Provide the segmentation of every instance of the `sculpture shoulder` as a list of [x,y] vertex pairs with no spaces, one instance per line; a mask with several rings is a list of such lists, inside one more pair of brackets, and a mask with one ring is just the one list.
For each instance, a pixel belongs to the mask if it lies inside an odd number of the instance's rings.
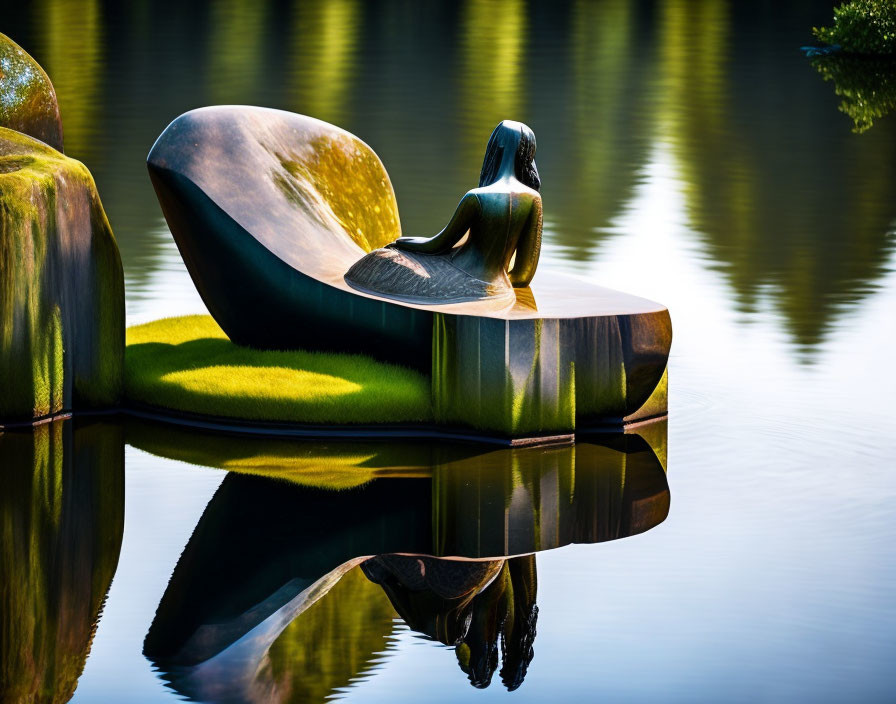
[[523,184],[519,183],[512,188],[509,188],[502,184],[493,184],[488,186],[476,188],[468,191],[464,198],[474,195],[481,205],[485,205],[491,202],[502,201],[508,198],[515,197],[531,203],[541,203],[541,196],[539,192]]
[[465,193],[461,200],[461,205],[469,204],[474,205],[481,210],[482,204],[481,197],[486,190],[485,188],[476,188],[470,190]]
[[524,184],[520,184],[518,193],[524,194],[528,196],[534,201],[540,203],[542,199],[540,192]]

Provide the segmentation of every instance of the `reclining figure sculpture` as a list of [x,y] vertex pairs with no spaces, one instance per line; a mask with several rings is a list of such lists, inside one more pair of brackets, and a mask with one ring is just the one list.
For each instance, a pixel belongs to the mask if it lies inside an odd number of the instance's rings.
[[447,227],[433,238],[402,237],[397,204],[388,174],[374,151],[354,135],[322,121],[282,111],[246,106],[220,106],[193,110],[175,119],[158,138],[147,159],[150,176],[177,246],[210,313],[234,343],[266,349],[313,349],[366,354],[431,373],[435,416],[438,424],[470,426],[500,436],[569,434],[579,425],[619,425],[666,414],[666,367],[671,339],[669,311],[660,304],[552,272],[540,272],[532,285],[540,250],[542,209],[532,130],[518,122],[502,121],[489,141],[479,187],[467,192]]
[[540,182],[534,158],[536,144],[533,132],[523,123],[505,120],[496,127],[488,143],[478,188],[469,191],[464,195],[448,225],[433,238],[402,237],[383,248],[370,253],[353,265],[344,277],[356,289],[402,300],[431,304],[498,299],[510,306],[517,300],[512,287],[527,287],[534,275],[540,253],[542,221]]

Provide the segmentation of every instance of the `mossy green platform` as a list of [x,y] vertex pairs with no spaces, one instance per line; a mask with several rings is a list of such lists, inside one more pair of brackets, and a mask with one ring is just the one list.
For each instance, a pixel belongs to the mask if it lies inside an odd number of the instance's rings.
[[[210,315],[196,315],[163,319],[127,329],[123,401],[127,411],[209,429],[267,435],[387,437],[432,436],[490,440],[508,444],[529,444],[572,439],[576,430],[575,417],[570,418],[564,432],[538,433],[502,432],[473,413],[466,418],[440,419],[436,399],[445,394],[430,376],[413,369],[360,355],[297,350],[286,351],[260,350],[232,343]],[[665,375],[647,408],[656,405],[660,417],[665,409]],[[458,408],[463,405],[462,394],[456,392]]]
[[429,379],[419,372],[356,355],[317,352],[257,350],[233,344],[211,317],[199,315],[164,319],[129,328],[126,335],[125,376],[125,395],[128,402],[150,407],[192,414],[249,421],[307,424],[355,424],[426,423],[432,420]]

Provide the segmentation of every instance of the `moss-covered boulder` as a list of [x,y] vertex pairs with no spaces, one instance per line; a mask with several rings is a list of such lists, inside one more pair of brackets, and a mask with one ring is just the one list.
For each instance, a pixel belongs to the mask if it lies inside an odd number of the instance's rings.
[[103,407],[117,403],[121,392],[124,343],[124,281],[119,252],[92,178],[85,166],[38,141],[13,130],[0,128],[0,423],[37,418],[77,408]]
[[15,130],[39,139],[59,151],[63,151],[63,131],[55,91],[48,76],[36,61],[23,49],[5,35],[0,34],[0,126]]

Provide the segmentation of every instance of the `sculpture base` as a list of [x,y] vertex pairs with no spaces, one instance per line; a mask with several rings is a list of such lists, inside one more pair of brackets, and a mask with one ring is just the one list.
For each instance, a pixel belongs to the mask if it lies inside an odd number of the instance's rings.
[[[129,329],[125,369],[126,411],[135,416],[204,430],[269,437],[433,438],[494,443],[509,446],[574,442],[578,414],[573,363],[568,364],[556,336],[568,333],[558,321],[526,321],[517,325],[499,324],[494,319],[449,317],[439,313],[433,336],[437,362],[430,380],[416,371],[354,355],[256,350],[232,344],[210,316],[191,316],[162,320]],[[637,414],[599,417],[600,430],[620,431],[633,422],[665,413],[664,382]],[[514,349],[506,368],[504,354]],[[584,423],[592,431],[596,423]]]

